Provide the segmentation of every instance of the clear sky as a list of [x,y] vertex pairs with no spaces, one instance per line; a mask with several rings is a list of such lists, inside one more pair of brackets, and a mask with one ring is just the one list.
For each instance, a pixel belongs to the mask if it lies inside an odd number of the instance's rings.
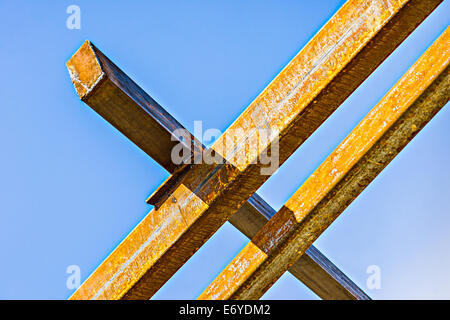
[[[40,1],[0,0],[0,95],[1,99],[0,134],[0,299],[67,299],[74,291],[66,287],[68,265],[79,265],[83,281],[151,209],[144,200],[169,174],[77,98],[64,64],[85,40],[89,39],[187,128],[193,131],[194,120],[202,120],[204,128],[226,129],[231,123],[345,1],[334,0],[270,1]],[[450,110],[448,104],[314,244],[373,298],[450,298],[450,253],[448,249],[450,242],[450,168]],[[277,210],[450,23],[450,1],[445,2],[407,39],[339,109],[283,166],[258,192]],[[195,299],[248,241],[227,223],[207,243],[154,297],[158,299],[180,298]],[[271,299],[318,299],[305,286],[286,273],[263,297]],[[81,30],[68,30],[66,7],[76,3],[81,9]],[[375,264],[381,269],[381,289],[369,290],[366,286],[366,268]]]

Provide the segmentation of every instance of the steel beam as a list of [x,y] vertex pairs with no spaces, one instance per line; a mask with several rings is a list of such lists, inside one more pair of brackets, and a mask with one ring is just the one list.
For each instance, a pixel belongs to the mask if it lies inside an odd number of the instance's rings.
[[[159,164],[171,173],[182,170],[183,165],[173,165],[170,150],[178,140],[173,141],[172,137],[177,138],[174,131],[183,128],[178,122],[97,48],[87,40],[73,57],[68,65],[76,89],[82,100],[101,115],[126,136],[133,141]],[[357,286],[317,249],[311,246],[303,257],[291,267],[290,272],[323,299],[368,299],[367,295]],[[251,239],[276,211],[255,193],[228,221],[250,239]],[[87,70],[93,75],[102,79],[89,89],[89,95],[86,89],[87,85],[81,86],[79,76],[74,75],[81,66],[88,66]],[[198,144],[194,150],[203,149],[201,143],[190,134],[188,140]],[[152,147],[157,137],[158,147]],[[164,115],[163,122],[160,115]]]
[[[269,138],[279,137],[279,163],[283,163],[292,153],[356,88],[441,1],[423,0],[374,1],[349,0],[330,20],[216,142],[212,148],[226,159],[227,163],[221,163],[194,165],[173,176],[162,188],[172,193],[160,201],[154,199],[158,208],[150,213],[94,272],[74,294],[71,298],[114,299],[149,299],[196,251],[258,188],[269,176],[260,174],[264,165],[259,160],[263,151],[271,148],[273,140],[263,144],[263,148],[255,145],[261,142],[258,137],[259,128],[268,128],[272,134]],[[234,140],[234,132],[242,130],[241,140]],[[72,70],[75,79],[82,78],[77,70]]]
[[[362,290],[324,255],[318,249],[311,245],[303,256],[289,268],[289,272],[302,282],[322,299],[335,300],[351,300],[355,299],[362,300],[367,300],[371,298]],[[267,223],[268,219],[274,215],[276,211],[255,193],[228,221],[233,225],[250,239]]]
[[450,96],[450,75],[449,71],[450,55],[450,28],[448,28],[349,135],[256,235],[204,292],[198,299],[255,299],[260,297],[305,251],[317,238],[387,165],[448,101]]

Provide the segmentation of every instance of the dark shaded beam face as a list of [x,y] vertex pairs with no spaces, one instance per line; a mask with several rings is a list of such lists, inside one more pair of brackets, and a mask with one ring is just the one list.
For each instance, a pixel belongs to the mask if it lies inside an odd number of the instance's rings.
[[[371,298],[362,290],[312,244],[301,257],[288,270],[291,274],[302,282],[322,299],[333,300],[367,300]],[[274,209],[267,204],[264,200],[255,193],[228,221],[250,239],[267,223],[268,219],[276,213]]]
[[450,77],[449,73],[450,53],[450,27],[439,38],[337,148],[257,234],[250,242],[204,292],[199,299],[255,299],[260,297],[305,251],[317,238],[431,119],[448,101],[450,96]]
[[[167,170],[171,172],[176,171],[180,165],[172,162],[170,158],[171,151],[175,145],[182,142],[172,133],[184,127],[165,110],[90,42],[86,41],[82,46],[67,63],[68,69],[73,83],[78,94],[82,100],[120,131]],[[199,143],[191,135],[186,143],[191,143],[197,147]],[[196,148],[189,148],[195,151]]]
[[[125,135],[136,142],[137,146],[144,150],[161,165],[173,174],[170,179],[173,184],[165,183],[151,196],[155,205],[160,206],[160,201],[170,195],[172,187],[178,183],[183,174],[187,172],[188,166],[176,166],[171,160],[170,149],[177,137],[175,130],[182,128],[176,121],[172,121],[172,125],[162,125],[161,115],[163,115],[166,123],[171,119],[170,115],[160,107],[124,73],[90,42],[86,41],[68,63],[70,74],[77,92],[83,101],[106,118]],[[290,272],[320,297],[324,299],[368,299],[367,295],[318,250],[312,246],[302,258],[292,266]],[[255,194],[231,217],[230,222],[245,235],[251,239],[275,212],[262,198]],[[197,142],[189,132],[184,131],[186,140],[192,142],[191,149],[199,153],[204,151],[203,146]],[[165,146],[166,154],[155,147],[151,147],[156,133],[160,144]],[[144,101],[149,101],[156,107],[149,109]],[[132,117],[140,117],[138,121],[131,121]],[[157,109],[159,112],[148,112]]]
[[[283,163],[317,128],[407,36],[441,1],[423,0],[401,0],[388,2],[380,0],[349,0],[327,23],[217,141],[212,148],[228,162],[220,164],[192,166],[162,203],[144,219],[73,295],[72,299],[149,299],[238,208],[264,183],[269,176],[261,174],[262,164],[256,161],[265,150],[270,150],[277,140],[279,165]],[[270,139],[261,145],[257,135],[256,146],[241,142],[253,141],[258,128],[268,128],[271,133]],[[239,130],[243,131],[241,140],[233,139],[234,133]]]

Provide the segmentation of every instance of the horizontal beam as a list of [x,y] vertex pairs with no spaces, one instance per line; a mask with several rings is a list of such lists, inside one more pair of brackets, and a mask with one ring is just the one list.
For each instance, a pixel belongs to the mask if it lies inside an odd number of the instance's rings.
[[296,261],[317,238],[432,118],[450,99],[450,75],[449,71],[450,55],[450,28],[448,28],[388,93],[368,114],[360,123],[271,219],[202,294],[198,299],[257,299]]
[[[152,158],[171,173],[181,170],[182,165],[173,165],[170,149],[174,146],[175,129],[184,128],[155,101],[131,79],[90,42],[86,41],[72,58],[68,64],[71,75],[78,93],[84,102],[113,124],[119,131],[132,140]],[[318,250],[312,246],[301,259],[292,266],[291,273],[323,299],[368,299],[367,295],[348,278],[330,261]],[[255,193],[228,221],[250,239],[251,239],[275,212],[262,198]],[[202,145],[190,134],[189,140],[198,144],[198,148],[203,149]],[[81,66],[87,66],[88,75],[79,71]],[[151,146],[157,136],[158,146]],[[159,119],[164,114],[164,122]],[[165,153],[160,151],[161,144]],[[91,87],[88,93],[85,87]],[[96,84],[90,86],[86,82]],[[79,79],[83,77],[84,83]]]
[[[441,1],[423,0],[402,0],[388,2],[381,0],[349,0],[329,21],[213,145],[212,150],[228,161],[221,163],[191,165],[189,169],[167,181],[170,186],[171,194],[148,214],[72,296],[96,299],[148,299],[222,226],[267,179],[270,174],[260,174],[266,167],[261,160],[264,152],[278,146],[278,160],[281,165],[358,86]],[[266,128],[270,133],[268,141],[261,140],[260,128]],[[235,137],[236,132],[243,132],[239,136]]]

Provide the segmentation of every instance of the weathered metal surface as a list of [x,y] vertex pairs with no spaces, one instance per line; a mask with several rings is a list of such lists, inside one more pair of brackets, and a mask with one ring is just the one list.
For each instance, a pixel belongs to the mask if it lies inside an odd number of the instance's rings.
[[258,299],[305,251],[313,242],[433,117],[448,101],[450,96],[450,76],[449,72],[450,54],[450,28],[448,28],[336,149],[270,220],[204,292],[199,299]]
[[[306,285],[322,299],[343,300],[351,300],[355,299],[362,300],[367,300],[371,298],[353,282],[315,247],[312,244],[306,251],[304,255],[289,268],[289,272]],[[276,212],[274,209],[255,193],[228,221],[233,225],[250,239],[259,231]]]
[[[172,132],[184,127],[176,120],[100,51],[87,40],[66,64],[76,91],[81,99],[121,132],[125,133],[128,138],[170,172],[177,170],[180,166],[175,165],[167,155],[171,153],[172,148],[181,141],[172,138]],[[196,145],[200,143],[197,141],[191,142]]]
[[[78,74],[81,67],[94,63],[94,68],[87,69],[91,72],[92,78],[87,77],[84,81],[88,83],[95,83],[94,79],[101,76],[106,78],[110,76],[101,70],[117,69],[115,78],[121,79],[122,86],[114,86],[109,88],[109,94],[114,89],[115,93],[108,96],[108,92],[102,93],[102,88],[96,90],[95,85],[90,84],[92,93],[90,99],[83,100],[95,110],[99,109],[108,114],[107,119],[115,118],[114,114],[109,115],[108,113],[114,113],[117,107],[124,113],[131,114],[139,108],[143,108],[139,98],[135,98],[131,92],[143,92],[141,88],[125,91],[121,88],[130,83],[136,86],[132,80],[116,66],[102,53],[103,59],[96,57],[101,52],[90,43],[86,42],[70,62],[71,69]],[[291,273],[300,280],[321,298],[326,299],[368,299],[369,297],[347,277],[337,267],[315,248],[311,246],[303,257],[291,267]],[[255,193],[229,220],[238,230],[251,239],[275,212],[264,200]],[[140,130],[139,136],[143,138],[138,140],[138,147],[145,148],[148,144],[140,145],[144,142],[149,141],[144,135],[150,135],[149,140],[155,131],[142,130],[135,123],[117,128],[128,138]],[[159,136],[159,143],[166,145],[173,145],[170,137],[176,135],[171,129],[182,127],[165,111],[160,112],[166,115],[166,119],[174,124],[170,126],[160,125],[159,130],[168,131],[163,135]],[[165,165],[171,163],[170,152],[165,154],[154,148],[147,148],[147,153],[166,169],[171,170],[175,167]],[[131,99],[125,104],[121,103],[112,109],[110,104],[116,102],[110,98],[123,95],[128,95]],[[151,124],[143,126],[145,128],[157,126],[161,123],[151,112],[140,121],[151,121]],[[77,90],[82,98],[85,97],[86,90],[82,87]],[[178,175],[182,175],[186,169],[176,169]],[[73,81],[76,87],[82,85],[77,81]],[[158,192],[170,193],[170,187],[167,191],[158,190]],[[111,65],[108,67],[102,66],[102,62]],[[86,77],[86,72],[81,72],[82,76]],[[133,102],[134,106],[129,110],[128,109]],[[192,136],[189,140],[196,141]],[[92,97],[100,93],[99,97]],[[200,143],[198,148],[203,148]],[[102,85],[98,81],[96,85]]]
[[[287,158],[348,96],[441,1],[423,0],[374,1],[349,0],[333,17],[216,142],[212,148],[229,161],[224,164],[200,165],[191,166],[179,185],[157,210],[153,210],[130,234],[99,267],[74,294],[71,298],[118,299],[146,299],[152,296],[238,208],[249,198],[269,176],[260,174],[260,169],[265,166],[259,162],[253,163],[265,148],[269,149],[272,141],[268,142],[261,148],[254,145],[260,142],[257,135],[258,128],[268,128],[272,131],[271,139],[278,135],[280,139],[279,146],[279,163],[283,163]],[[241,140],[233,140],[233,131],[242,130]]]

